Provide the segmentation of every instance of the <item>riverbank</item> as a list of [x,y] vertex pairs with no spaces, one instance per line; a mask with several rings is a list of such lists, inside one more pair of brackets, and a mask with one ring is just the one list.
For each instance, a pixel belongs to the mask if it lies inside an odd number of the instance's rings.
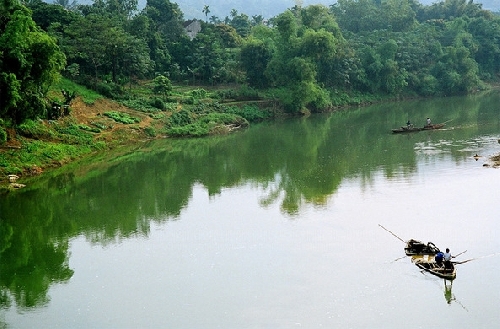
[[[109,150],[129,144],[134,144],[153,139],[172,137],[201,137],[210,135],[225,134],[245,127],[252,123],[287,115],[271,95],[240,85],[210,86],[175,86],[168,97],[158,97],[148,81],[144,81],[125,91],[124,97],[119,100],[112,100],[67,79],[63,79],[49,91],[48,97],[52,102],[61,104],[61,90],[72,91],[78,96],[70,102],[68,112],[53,120],[44,120],[28,121],[16,127],[9,126],[0,120],[0,130],[5,131],[7,136],[6,142],[0,144],[0,188],[9,189],[22,187],[22,183],[26,178],[42,174],[46,170],[62,166],[74,161],[104,150]],[[370,102],[374,96],[357,96],[352,102]],[[9,175],[16,175],[15,185],[8,179]]]
[[[260,121],[283,115],[291,115],[285,113],[269,98],[252,95],[245,100],[225,97],[221,99],[219,95],[237,94],[232,90],[205,90],[199,87],[195,89],[183,87],[178,89],[177,93],[163,109],[141,108],[133,108],[101,96],[79,96],[72,101],[70,114],[55,120],[41,120],[24,123],[15,129],[11,128],[6,129],[8,136],[6,143],[0,145],[0,187],[4,192],[23,187],[23,183],[30,177],[40,175],[45,171],[60,167],[79,159],[90,157],[98,152],[136,144],[153,139],[165,138],[173,132],[189,129],[187,137],[193,137],[200,130],[201,135],[226,134],[249,125],[248,120]],[[359,98],[350,102],[358,105],[395,100],[390,98],[386,100],[366,97],[362,102]],[[200,117],[212,116],[209,121],[197,126],[193,118],[200,113]],[[491,159],[491,166],[500,166],[500,157]],[[183,121],[187,122],[181,128],[173,126],[173,122]],[[349,104],[335,108],[347,108]],[[232,111],[231,116],[224,112]],[[307,113],[297,113],[303,115]]]
[[263,99],[240,101],[233,99],[218,99],[203,88],[190,88],[180,87],[168,102],[153,100],[161,104],[157,107],[151,106],[152,101],[147,98],[139,99],[127,106],[125,102],[115,101],[95,94],[87,95],[87,91],[79,89],[79,95],[70,103],[70,113],[55,120],[44,120],[28,121],[16,127],[5,127],[0,120],[0,128],[7,133],[7,139],[0,147],[0,187],[4,192],[23,187],[23,181],[30,177],[39,175],[48,170],[59,167],[104,150],[109,150],[150,140],[175,136],[182,137],[198,137],[217,134],[225,134],[247,126],[251,120],[260,121],[273,116],[277,116],[279,111],[269,100]]

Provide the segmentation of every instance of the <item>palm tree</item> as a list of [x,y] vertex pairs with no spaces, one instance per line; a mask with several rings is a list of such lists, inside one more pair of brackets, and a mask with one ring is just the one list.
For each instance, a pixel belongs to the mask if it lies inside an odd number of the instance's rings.
[[208,22],[208,15],[210,12],[209,5],[204,5],[204,7],[202,11],[205,14],[206,18],[206,22]]

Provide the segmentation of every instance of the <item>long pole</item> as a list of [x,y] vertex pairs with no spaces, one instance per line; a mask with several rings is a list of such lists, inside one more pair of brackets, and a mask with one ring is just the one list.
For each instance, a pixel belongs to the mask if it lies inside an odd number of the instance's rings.
[[456,265],[457,265],[466,263],[470,261],[480,259],[489,257],[497,255],[499,255],[500,253],[494,253],[492,254],[491,254],[480,257],[473,258],[458,262],[451,262]]
[[404,243],[406,243],[406,241],[405,241],[401,238],[399,237],[391,231],[387,229],[383,226],[379,224],[378,225],[385,230],[390,233],[395,237]]

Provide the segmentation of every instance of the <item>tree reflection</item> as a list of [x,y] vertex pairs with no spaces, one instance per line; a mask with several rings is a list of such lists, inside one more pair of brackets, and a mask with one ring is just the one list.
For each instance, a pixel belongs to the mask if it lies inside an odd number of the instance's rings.
[[[56,239],[50,235],[51,231],[35,222],[22,222],[11,224],[2,218],[0,222],[0,239],[3,247],[0,252],[0,307],[10,307],[13,300],[19,308],[29,308],[36,307],[46,304],[49,300],[47,295],[50,284],[66,282],[72,277],[73,272],[69,267],[68,243],[67,239]],[[21,224],[28,224],[27,228]]]

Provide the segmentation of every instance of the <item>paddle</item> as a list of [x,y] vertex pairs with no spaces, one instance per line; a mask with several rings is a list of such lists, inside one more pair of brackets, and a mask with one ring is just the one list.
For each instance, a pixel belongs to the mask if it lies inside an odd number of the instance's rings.
[[463,254],[468,251],[466,250],[462,252],[457,254],[457,255],[451,257],[454,258],[455,258],[462,254]]
[[395,262],[402,259],[404,259],[408,256],[402,256],[404,257],[400,257],[396,259],[393,261],[391,262]]
[[385,230],[390,233],[395,237],[404,243],[406,243],[406,241],[405,241],[401,238],[399,237],[391,231],[387,229],[383,226],[380,224],[378,224],[379,226]]

